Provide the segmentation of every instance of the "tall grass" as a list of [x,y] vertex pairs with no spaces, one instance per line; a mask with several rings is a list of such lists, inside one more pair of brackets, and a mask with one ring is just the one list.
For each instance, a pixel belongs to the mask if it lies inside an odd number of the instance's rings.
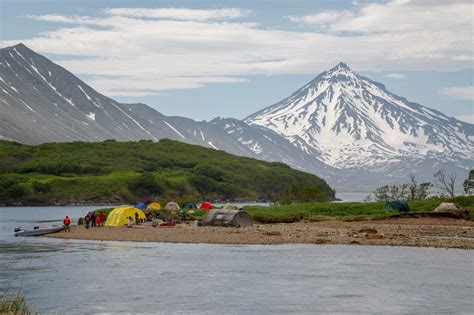
[[0,314],[32,314],[32,312],[26,303],[23,297],[19,291],[15,294],[11,294],[8,290],[3,291],[5,292],[0,293]]

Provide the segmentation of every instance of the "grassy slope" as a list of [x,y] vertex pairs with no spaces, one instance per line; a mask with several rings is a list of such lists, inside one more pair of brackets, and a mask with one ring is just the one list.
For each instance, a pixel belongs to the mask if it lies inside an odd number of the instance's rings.
[[[285,223],[296,222],[301,220],[316,221],[330,219],[357,220],[372,219],[379,219],[387,217],[395,213],[395,212],[383,210],[384,202],[362,203],[364,202],[354,202],[334,203],[326,202],[324,203],[305,203],[277,206],[264,207],[258,206],[249,206],[244,209],[249,212],[255,220],[264,223]],[[474,212],[474,196],[466,197],[459,196],[452,200],[446,199],[431,199],[424,201],[418,201],[408,202],[413,212],[427,212],[432,211],[442,202],[453,202],[459,207],[465,208],[471,210],[471,217]]]
[[[22,201],[41,204],[59,201],[84,202],[132,201],[150,197],[177,198],[185,196],[196,198],[217,199],[265,199],[269,200],[277,199],[284,194],[290,184],[306,187],[316,187],[321,193],[322,199],[331,199],[334,195],[332,189],[321,179],[314,175],[294,170],[281,163],[270,163],[248,158],[238,157],[224,152],[168,140],[157,142],[146,141],[132,142],[123,142],[109,141],[90,143],[81,142],[44,144],[37,146],[28,146],[0,140],[0,200],[6,200],[11,202]],[[144,188],[141,182],[145,173],[148,177]]]

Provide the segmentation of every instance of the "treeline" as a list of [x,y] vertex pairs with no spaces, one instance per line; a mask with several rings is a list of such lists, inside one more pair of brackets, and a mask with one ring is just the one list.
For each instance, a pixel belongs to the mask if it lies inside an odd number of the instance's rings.
[[184,198],[193,199],[226,200],[311,201],[325,201],[334,199],[334,192],[321,177],[295,170],[282,163],[271,163],[248,158],[234,156],[225,152],[165,139],[160,141],[117,142],[113,140],[90,143],[84,142],[52,143],[35,146],[29,146],[7,141],[0,141],[0,204],[34,204],[120,202],[132,202],[147,199],[170,199]]
[[[430,197],[443,198],[455,198],[455,186],[457,177],[457,173],[448,173],[444,170],[438,170],[433,176],[433,182],[426,182],[418,183],[415,176],[410,174],[408,183],[397,185],[385,185],[376,189],[373,193],[375,201],[408,200],[414,201],[419,200],[425,200]],[[465,195],[471,195],[474,190],[474,170],[469,171],[468,178],[463,181],[463,187]],[[373,198],[370,194],[366,200],[369,201]],[[436,188],[436,192],[432,192],[432,188]]]

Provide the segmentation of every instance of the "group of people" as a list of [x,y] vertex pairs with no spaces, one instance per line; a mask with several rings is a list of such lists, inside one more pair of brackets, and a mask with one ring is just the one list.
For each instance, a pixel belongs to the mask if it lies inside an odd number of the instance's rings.
[[151,221],[153,226],[159,225],[164,222],[183,223],[185,223],[187,219],[187,213],[185,209],[180,209],[182,210],[171,211],[173,212],[155,210],[153,211],[147,210],[145,211],[145,215],[147,219],[147,221]]
[[[151,221],[153,226],[170,225],[174,225],[178,223],[186,223],[187,217],[187,213],[185,209],[174,211],[171,212],[165,211],[152,210],[154,211],[146,210],[145,213],[146,217],[146,221]],[[99,227],[104,226],[106,219],[105,213],[101,212],[97,214],[91,211],[90,210],[84,218],[84,225],[87,230],[90,227]],[[131,216],[127,217],[127,227],[133,227],[133,225],[140,225],[145,223],[145,219],[140,219],[139,214],[135,212],[135,217]],[[70,226],[71,222],[70,218],[66,216],[63,221],[65,231],[70,231]]]
[[143,222],[141,220],[138,213],[136,211],[135,215],[135,219],[132,217],[131,216],[127,217],[128,221],[127,223],[127,227],[132,227],[134,224],[139,225]]
[[93,212],[89,211],[87,215],[84,218],[84,224],[86,229],[88,229],[90,227],[100,227],[104,225],[106,217],[105,216],[102,211],[97,215]]

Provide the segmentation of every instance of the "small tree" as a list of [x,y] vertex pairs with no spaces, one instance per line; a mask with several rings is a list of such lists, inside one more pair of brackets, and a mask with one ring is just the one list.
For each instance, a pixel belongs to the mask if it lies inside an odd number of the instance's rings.
[[408,184],[403,184],[401,185],[385,185],[376,189],[373,193],[374,193],[374,197],[376,201],[384,201],[399,200],[403,200],[407,199],[408,195]]
[[409,174],[410,182],[408,185],[408,187],[410,198],[412,201],[416,199],[418,190],[418,185],[414,174],[411,174],[410,176]]
[[474,169],[471,169],[468,177],[463,183],[463,187],[465,194],[470,195],[471,195],[474,190]]
[[434,174],[435,182],[435,186],[439,189],[444,193],[445,193],[451,198],[453,198],[455,194],[454,192],[455,186],[455,182],[457,177],[456,173],[445,174],[447,173],[443,170],[439,170]]
[[433,186],[430,182],[424,182],[426,183],[421,183],[418,188],[417,191],[415,200],[424,200],[428,197],[429,193],[429,189]]
[[418,185],[414,174],[412,174],[408,177],[410,178],[410,183],[406,185],[408,185],[409,197],[412,201],[415,200],[423,200],[427,198],[429,193],[429,190],[432,186],[433,185],[429,182],[422,183]]

